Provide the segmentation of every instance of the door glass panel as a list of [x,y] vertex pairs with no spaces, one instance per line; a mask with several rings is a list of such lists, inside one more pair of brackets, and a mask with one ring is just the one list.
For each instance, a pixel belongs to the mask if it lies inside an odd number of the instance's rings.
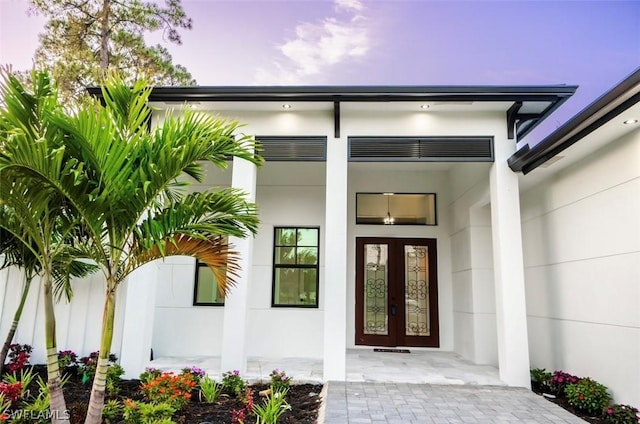
[[430,336],[429,308],[428,255],[428,246],[415,246],[407,245],[404,247],[405,265],[405,335],[410,336]]
[[387,298],[388,288],[388,245],[384,244],[364,244],[365,251],[364,306],[364,326],[363,333],[369,335],[388,335],[388,302]]

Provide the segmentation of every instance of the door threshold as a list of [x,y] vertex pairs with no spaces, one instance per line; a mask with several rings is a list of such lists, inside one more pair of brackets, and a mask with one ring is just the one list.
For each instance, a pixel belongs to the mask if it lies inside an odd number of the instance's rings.
[[374,352],[378,352],[397,353],[411,353],[410,350],[406,349],[402,349],[384,348],[374,348]]

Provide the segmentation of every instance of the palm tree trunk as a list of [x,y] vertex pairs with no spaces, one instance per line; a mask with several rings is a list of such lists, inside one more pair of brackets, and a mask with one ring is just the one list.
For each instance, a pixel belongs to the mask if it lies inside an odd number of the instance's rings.
[[98,361],[92,388],[85,424],[101,424],[106,388],[106,382],[109,359],[113,336],[115,312],[115,283],[108,281],[107,284],[108,287],[104,307],[100,349]]
[[15,335],[19,321],[21,317],[26,300],[33,277],[34,276],[29,273],[25,275],[25,283],[19,305],[14,315],[13,321],[4,343],[0,352],[0,374],[1,376],[4,369],[4,364],[12,341]]
[[51,279],[51,271],[48,266],[43,266],[44,292],[45,326],[45,332],[47,355],[47,369],[48,377],[47,386],[49,391],[51,419],[51,424],[69,424],[69,414],[66,405],[62,389],[58,361],[56,334],[56,326],[53,301],[53,291]]

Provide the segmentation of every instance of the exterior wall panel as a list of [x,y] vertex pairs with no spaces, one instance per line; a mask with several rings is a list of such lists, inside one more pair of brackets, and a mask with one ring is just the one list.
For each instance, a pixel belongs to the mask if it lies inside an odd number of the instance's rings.
[[576,375],[590,376],[611,388],[616,402],[640,405],[640,294],[640,172],[640,131],[636,131],[611,143],[589,157],[560,171],[522,196],[523,232],[531,361],[532,367],[543,367],[551,370],[561,369]]

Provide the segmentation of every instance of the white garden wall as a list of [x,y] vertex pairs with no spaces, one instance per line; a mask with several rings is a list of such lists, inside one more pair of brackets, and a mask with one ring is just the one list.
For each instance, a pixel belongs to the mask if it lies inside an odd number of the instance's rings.
[[532,367],[543,367],[549,370],[561,369],[580,376],[590,376],[611,388],[616,402],[640,406],[640,253],[640,131],[636,130],[623,138],[614,141],[585,159],[560,171],[522,196],[522,222],[527,294],[528,326]]
[[[71,304],[63,300],[55,306],[58,350],[72,350],[81,357],[99,349],[100,334],[104,299],[104,277],[100,272],[81,280],[76,279],[72,281],[74,295]],[[35,278],[32,283],[22,316],[13,343],[30,344],[34,349],[32,355],[31,364],[42,364],[46,362],[44,328],[43,291],[40,278]],[[0,271],[0,297],[1,301],[0,320],[0,334],[3,342],[8,332],[21,296],[23,284],[23,273],[13,268]],[[123,288],[118,295],[112,352],[120,356],[122,329],[123,298],[127,288]]]

